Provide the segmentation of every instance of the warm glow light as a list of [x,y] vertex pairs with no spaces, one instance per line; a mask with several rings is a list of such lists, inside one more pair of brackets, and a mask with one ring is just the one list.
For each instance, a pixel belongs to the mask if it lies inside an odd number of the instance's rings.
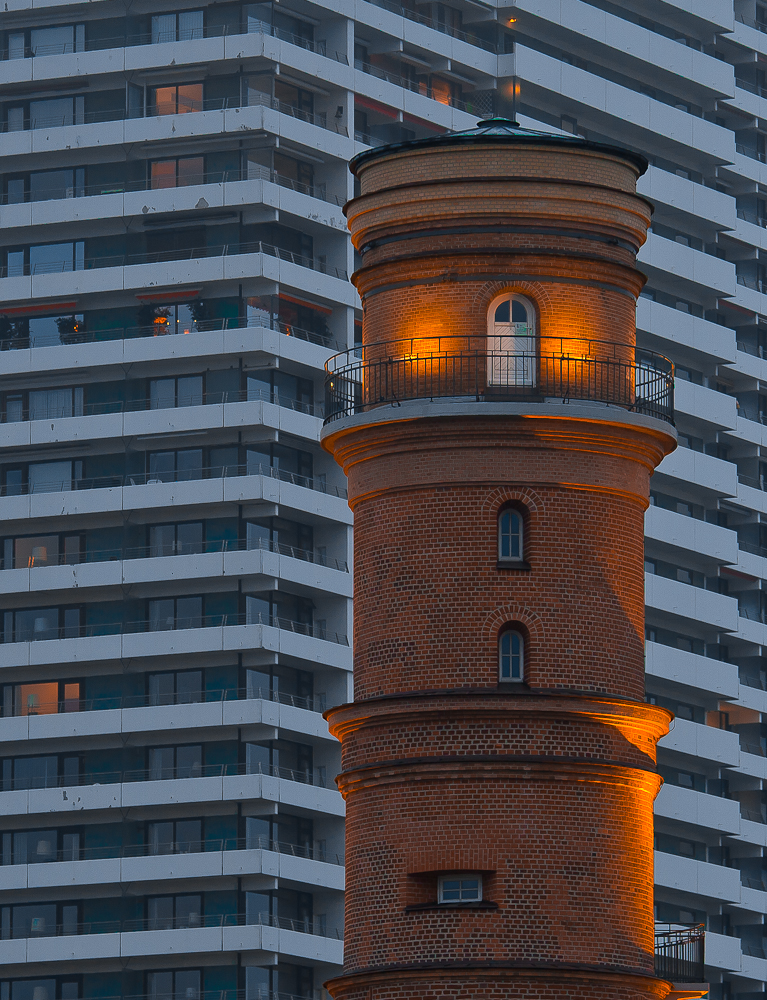
[[515,18],[510,18],[508,23],[511,25],[512,24],[516,23],[517,19]]

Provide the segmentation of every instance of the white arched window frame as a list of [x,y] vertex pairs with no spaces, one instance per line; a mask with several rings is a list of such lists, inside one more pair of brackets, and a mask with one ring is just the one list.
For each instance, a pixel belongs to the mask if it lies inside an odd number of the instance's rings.
[[502,631],[499,636],[498,642],[499,682],[524,682],[524,639],[520,632],[510,628]]
[[498,560],[502,562],[521,562],[524,558],[524,528],[522,516],[519,511],[513,508],[505,507],[498,513]]
[[488,312],[487,329],[489,361],[488,366],[488,383],[493,386],[525,387],[535,385],[537,372],[537,341],[535,325],[535,313],[532,303],[522,296],[510,292],[493,301]]

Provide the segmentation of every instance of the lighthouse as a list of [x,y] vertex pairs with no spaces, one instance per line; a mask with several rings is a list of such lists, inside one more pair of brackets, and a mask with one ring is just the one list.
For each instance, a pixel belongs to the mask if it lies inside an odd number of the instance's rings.
[[331,730],[343,744],[339,786],[347,805],[345,960],[343,975],[327,984],[334,1000],[487,1000],[530,998],[637,1000],[668,995],[670,984],[654,974],[652,804],[661,783],[655,769],[656,743],[668,730],[670,713],[644,701],[643,519],[652,471],[677,444],[673,421],[673,370],[666,358],[636,349],[635,304],[644,280],[635,263],[651,220],[651,206],[635,189],[647,162],[638,154],[575,136],[535,133],[503,119],[490,119],[471,130],[371,149],[351,161],[361,192],[347,206],[348,225],[362,262],[354,277],[363,307],[363,345],[329,361],[323,445],[346,471],[355,519],[355,701],[327,712]]

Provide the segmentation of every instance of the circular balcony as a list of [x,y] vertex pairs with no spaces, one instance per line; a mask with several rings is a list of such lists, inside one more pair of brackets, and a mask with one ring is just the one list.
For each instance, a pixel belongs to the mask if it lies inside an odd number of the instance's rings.
[[397,406],[408,400],[439,400],[530,403],[584,401],[613,405],[673,424],[674,371],[672,362],[663,356],[620,343],[551,337],[508,337],[482,338],[436,337],[373,344],[336,354],[326,364],[326,423],[383,406]]

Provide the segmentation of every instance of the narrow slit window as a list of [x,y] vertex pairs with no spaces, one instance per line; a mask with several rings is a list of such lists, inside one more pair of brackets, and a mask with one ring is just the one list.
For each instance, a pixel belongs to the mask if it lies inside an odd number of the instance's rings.
[[512,509],[505,509],[500,514],[498,520],[498,559],[504,561],[521,561],[523,557],[523,525],[522,518],[518,512]]
[[499,681],[521,682],[524,678],[524,643],[522,635],[518,632],[511,630],[507,630],[501,633],[499,640]]

